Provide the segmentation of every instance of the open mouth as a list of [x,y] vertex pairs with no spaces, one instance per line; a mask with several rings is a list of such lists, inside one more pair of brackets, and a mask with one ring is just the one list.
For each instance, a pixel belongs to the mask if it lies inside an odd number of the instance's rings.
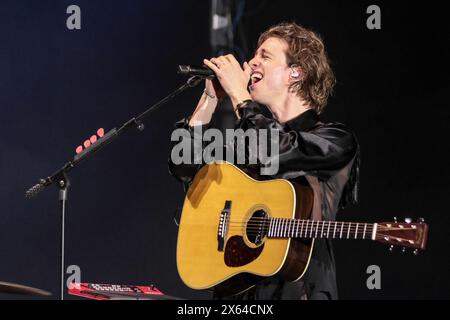
[[252,88],[253,87],[259,82],[263,79],[263,74],[259,72],[254,71],[256,72],[252,72],[251,77],[251,83],[250,87]]

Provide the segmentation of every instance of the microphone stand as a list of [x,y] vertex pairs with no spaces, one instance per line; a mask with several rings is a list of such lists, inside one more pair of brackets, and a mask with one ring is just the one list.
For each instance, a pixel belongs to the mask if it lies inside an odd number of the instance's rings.
[[60,262],[61,266],[60,289],[60,298],[64,301],[64,289],[65,263],[64,259],[65,247],[65,226],[66,206],[68,191],[70,184],[68,176],[68,172],[75,168],[79,163],[99,150],[111,142],[130,128],[136,128],[140,131],[144,131],[144,126],[142,122],[143,118],[156,110],[161,106],[169,101],[182,92],[189,88],[194,87],[204,78],[202,77],[194,76],[188,79],[186,83],[152,106],[138,116],[134,117],[127,121],[118,128],[114,128],[109,131],[102,137],[86,149],[76,155],[61,168],[51,175],[44,179],[40,179],[39,183],[27,190],[25,194],[26,198],[31,198],[50,185],[55,184],[59,189],[59,198],[61,210],[61,245]]

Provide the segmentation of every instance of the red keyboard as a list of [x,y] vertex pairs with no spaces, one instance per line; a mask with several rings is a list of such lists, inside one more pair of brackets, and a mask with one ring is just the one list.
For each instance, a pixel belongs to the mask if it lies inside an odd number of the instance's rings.
[[176,298],[167,296],[153,286],[118,285],[112,284],[74,283],[70,285],[68,292],[71,295],[79,296],[91,299],[100,300],[159,300],[176,299]]

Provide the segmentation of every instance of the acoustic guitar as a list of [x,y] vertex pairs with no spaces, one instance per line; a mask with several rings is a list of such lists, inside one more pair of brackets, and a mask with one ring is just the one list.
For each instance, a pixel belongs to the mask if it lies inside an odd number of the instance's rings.
[[237,167],[227,162],[218,162],[203,166],[196,175],[188,191],[184,203],[179,228],[177,244],[177,266],[180,277],[187,286],[194,289],[214,289],[221,294],[236,294],[246,290],[267,277],[278,276],[287,281],[296,281],[301,279],[307,269],[315,239],[319,238],[356,239],[369,239],[384,243],[423,250],[426,246],[428,227],[423,221],[412,223],[385,222],[381,223],[366,223],[310,220],[313,208],[314,193],[309,185],[295,183],[282,179],[259,181],[253,179]]

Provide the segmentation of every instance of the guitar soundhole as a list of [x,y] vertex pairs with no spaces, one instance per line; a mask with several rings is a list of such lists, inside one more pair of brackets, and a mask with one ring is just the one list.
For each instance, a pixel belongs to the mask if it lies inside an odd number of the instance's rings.
[[252,216],[247,223],[246,230],[247,237],[250,242],[256,245],[260,245],[263,241],[267,234],[269,226],[269,222],[267,218],[267,213],[261,209],[254,212]]

